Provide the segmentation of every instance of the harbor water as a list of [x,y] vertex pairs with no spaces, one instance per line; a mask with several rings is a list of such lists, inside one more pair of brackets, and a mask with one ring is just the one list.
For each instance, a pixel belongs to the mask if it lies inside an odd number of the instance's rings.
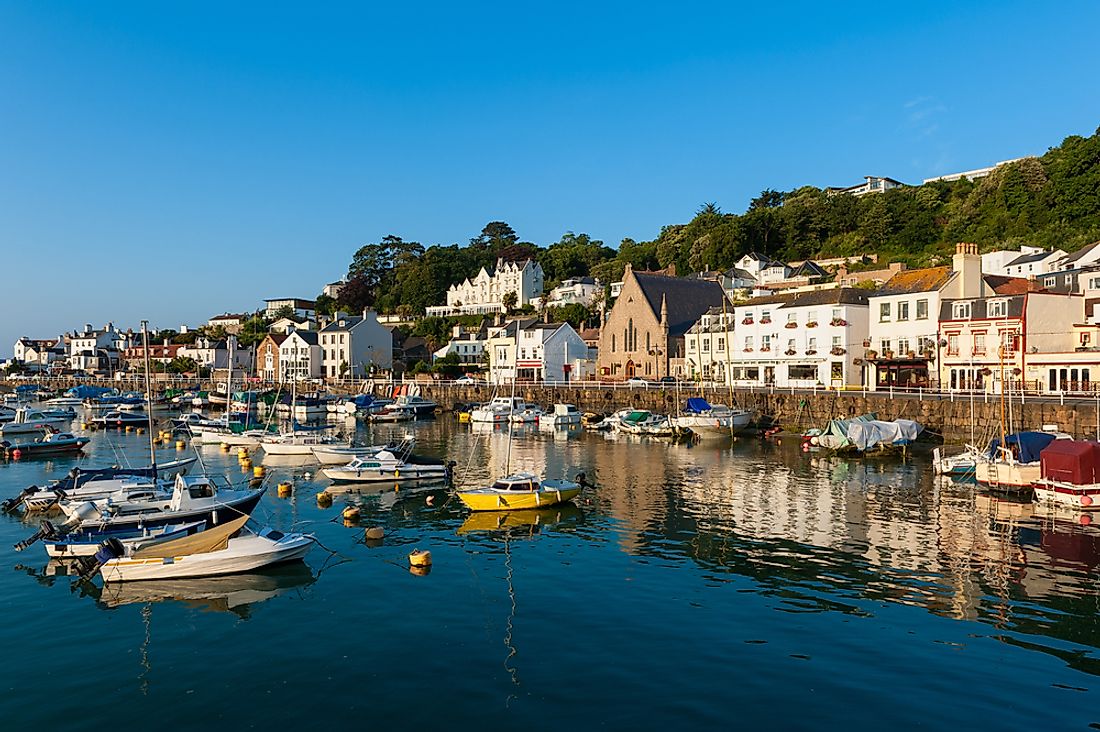
[[[11,546],[35,530],[35,521],[0,516],[1,715],[9,729],[98,729],[149,724],[223,729],[364,728],[491,730],[759,728],[770,729],[1086,729],[1100,722],[1100,586],[1100,530],[1087,515],[1039,513],[1032,505],[986,494],[969,484],[934,479],[927,457],[862,462],[803,453],[795,443],[753,439],[692,445],[580,432],[477,430],[448,416],[406,427],[358,427],[359,440],[378,442],[411,429],[421,453],[455,460],[458,483],[478,483],[509,466],[566,478],[584,470],[595,485],[573,504],[520,514],[471,514],[442,487],[334,491],[332,505],[320,506],[315,495],[330,485],[315,463],[255,456],[268,472],[258,518],[279,529],[313,531],[321,544],[302,562],[233,578],[85,586],[49,566],[40,545],[18,553]],[[84,459],[24,460],[0,463],[0,498],[63,475],[73,466],[148,462],[147,435],[96,432]],[[210,446],[197,448],[207,471],[247,481],[235,453]],[[427,575],[410,572],[407,555],[415,548],[430,550],[434,563]],[[350,504],[362,509],[358,523],[346,526],[340,512]],[[364,528],[384,527],[381,542],[364,541]],[[294,493],[281,499],[274,488],[280,481],[292,481]],[[184,454],[173,447],[160,452],[162,461]]]

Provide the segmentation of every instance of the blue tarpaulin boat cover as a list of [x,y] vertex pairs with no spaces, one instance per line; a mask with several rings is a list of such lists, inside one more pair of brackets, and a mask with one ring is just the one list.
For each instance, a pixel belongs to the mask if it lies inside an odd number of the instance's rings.
[[[1030,463],[1039,461],[1041,451],[1056,439],[1056,435],[1048,432],[1025,431],[1008,435],[1003,442],[1014,454],[1017,462]],[[993,460],[1001,457],[999,449],[1002,445],[1000,438],[995,438],[990,444],[987,455]]]
[[116,389],[108,387],[103,387],[87,385],[78,385],[69,389],[66,393],[67,396],[83,399],[90,398],[94,398],[111,393],[117,393]]
[[712,407],[704,398],[698,397],[688,399],[685,411],[691,413],[701,413],[710,411]]

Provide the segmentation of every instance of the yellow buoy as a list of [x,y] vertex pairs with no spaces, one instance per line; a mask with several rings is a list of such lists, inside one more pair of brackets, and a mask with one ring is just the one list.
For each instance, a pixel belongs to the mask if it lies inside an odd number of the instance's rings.
[[81,429],[86,430],[89,428],[89,424],[87,421],[83,421],[82,423],[81,421]]
[[144,434],[144,428],[138,427],[136,430],[137,434]]
[[381,540],[384,536],[384,529],[381,527],[374,526],[376,527],[370,527],[365,530],[364,535],[365,539],[370,540]]
[[353,506],[347,506],[342,512],[342,516],[345,521],[350,522],[357,521],[360,517],[360,508]]
[[255,466],[253,469],[253,473],[254,477],[258,478],[262,478],[265,474],[265,468],[262,466]]
[[277,489],[278,497],[283,498],[289,497],[292,492],[292,484],[288,482],[283,482],[279,484]]
[[460,412],[459,415],[459,423],[471,423],[471,417],[470,413],[466,412]]
[[176,443],[176,449],[181,450],[185,448],[186,444],[184,440],[177,440]]
[[410,573],[417,576],[425,576],[431,573],[431,565],[421,566],[412,565],[409,568]]
[[246,447],[239,447],[237,453],[239,458],[248,457],[249,453]]
[[326,507],[331,506],[332,502],[332,495],[326,491],[322,491],[316,494],[316,499],[319,506]]
[[223,443],[222,442],[221,447],[222,452],[229,452],[230,448],[229,444]]
[[125,432],[132,432],[134,428],[133,425],[126,425],[125,428]]
[[414,567],[427,567],[432,565],[432,559],[430,551],[415,549],[409,554],[409,563]]

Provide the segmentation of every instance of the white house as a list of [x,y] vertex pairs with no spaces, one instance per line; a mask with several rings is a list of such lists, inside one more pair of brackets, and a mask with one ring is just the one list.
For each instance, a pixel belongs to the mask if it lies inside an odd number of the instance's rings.
[[882,288],[869,294],[870,318],[869,333],[864,354],[866,383],[871,389],[892,387],[909,388],[928,388],[936,374],[936,360],[941,292],[952,278],[952,268],[944,266],[923,269],[899,271]]
[[443,306],[431,306],[426,309],[428,316],[447,316],[461,314],[490,314],[507,312],[503,299],[511,292],[516,296],[515,308],[534,303],[543,291],[543,270],[537,262],[529,259],[522,262],[512,262],[499,259],[492,275],[483,267],[473,279],[468,278],[462,282],[451,286],[447,293],[447,304]]
[[1019,277],[1040,276],[1045,273],[1058,271],[1069,255],[1060,249],[1051,250],[1030,246],[1021,246],[1019,251],[1000,250],[981,254],[981,268],[983,273],[1004,276]]
[[340,292],[346,284],[346,280],[343,279],[338,281],[326,284],[322,290],[322,294],[326,296],[334,299],[338,298]]
[[725,307],[712,307],[685,333],[685,377],[692,380],[728,383],[726,376],[731,357],[730,350],[727,346],[735,341],[735,312],[732,306]]
[[267,330],[271,333],[286,334],[293,330],[316,330],[318,325],[316,321],[303,318],[298,318],[282,317],[270,323]]
[[448,343],[433,353],[433,359],[440,359],[452,354],[456,355],[462,364],[483,364],[485,350],[488,340],[487,328],[467,329],[460,325],[455,325],[452,330],[452,335]]
[[236,337],[231,335],[225,340],[216,341],[205,337],[198,337],[194,344],[181,346],[176,354],[180,357],[193,358],[199,366],[214,369],[227,369],[229,362],[230,351],[233,355],[234,369],[251,370],[253,361],[253,349],[240,347],[236,342]]
[[244,322],[248,320],[251,316],[247,314],[240,314],[224,313],[224,314],[213,316],[207,321],[207,325],[212,328],[217,327],[223,328],[226,333],[235,334],[239,334],[242,328]]
[[13,350],[13,360],[33,370],[40,371],[46,371],[54,362],[65,362],[67,352],[62,338],[48,339],[31,339],[24,336],[16,341]]
[[734,306],[734,340],[728,360],[730,367],[729,377],[735,385],[822,386],[841,388],[860,384],[860,367],[855,361],[862,353],[862,343],[868,335],[868,306],[867,291],[854,288],[834,288],[776,295],[752,299]]
[[121,363],[122,352],[133,344],[132,334],[125,334],[109,322],[103,329],[95,329],[89,324],[85,324],[84,330],[71,333],[68,338],[68,351],[69,367],[74,370],[85,371],[104,370],[118,368]]
[[318,333],[309,331],[291,331],[279,345],[278,365],[280,382],[287,382],[320,377],[322,363],[321,348],[318,342]]
[[277,298],[265,300],[265,306],[264,315],[268,318],[274,318],[284,307],[288,307],[292,310],[295,317],[301,319],[313,319],[316,315],[316,303],[312,300],[297,298]]
[[773,284],[788,279],[792,271],[791,266],[756,252],[750,252],[737,261],[735,268],[747,273],[755,280],[754,284],[759,285]]
[[490,328],[487,346],[490,352],[489,381],[496,384],[509,383],[513,380],[549,383],[564,383],[578,379],[580,374],[591,374],[593,359],[587,344],[568,323],[546,323],[532,319],[510,321],[504,325]]
[[587,307],[593,305],[602,293],[603,288],[599,280],[591,277],[578,277],[565,280],[551,291],[542,302],[547,307],[556,307],[571,304],[579,304]]
[[373,369],[390,370],[393,364],[393,337],[391,331],[381,325],[374,311],[364,310],[361,315],[348,315],[338,312],[330,323],[319,331],[319,345],[321,349],[323,375],[328,378],[346,377],[351,378],[362,378],[370,375]]

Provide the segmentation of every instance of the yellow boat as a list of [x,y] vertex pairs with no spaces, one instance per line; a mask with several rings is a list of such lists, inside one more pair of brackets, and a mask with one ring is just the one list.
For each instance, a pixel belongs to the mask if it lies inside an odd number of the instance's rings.
[[553,507],[518,511],[481,511],[470,513],[456,532],[461,535],[473,533],[521,530],[534,534],[542,527],[552,526],[569,521],[576,523],[584,517],[582,509],[571,503],[566,502]]
[[582,487],[580,483],[569,481],[552,479],[539,481],[538,477],[530,473],[518,473],[498,480],[489,486],[457,492],[458,497],[473,511],[501,511],[524,510],[543,508],[569,501],[579,495]]

